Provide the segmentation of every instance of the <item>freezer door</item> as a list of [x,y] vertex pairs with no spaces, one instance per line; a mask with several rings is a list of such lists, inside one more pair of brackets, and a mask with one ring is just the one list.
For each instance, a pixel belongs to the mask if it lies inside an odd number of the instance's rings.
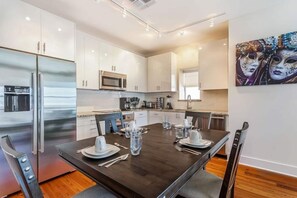
[[[8,134],[11,138],[13,144],[18,151],[26,153],[31,161],[35,174],[37,174],[37,156],[36,158],[37,150],[37,122],[33,122],[33,116],[37,117],[37,113],[34,109],[34,100],[36,100],[36,82],[34,83],[36,79],[36,63],[37,57],[33,55],[0,48],[0,137]],[[0,150],[0,197],[10,194],[19,190],[20,189],[10,169],[1,149]]]
[[38,132],[39,136],[39,181],[41,182],[59,175],[73,170],[73,168],[64,162],[58,155],[55,145],[73,141],[75,141],[76,133],[76,67],[74,63],[66,61],[40,56],[38,58],[38,87],[39,105],[38,103],[39,111],[38,118],[39,128]]

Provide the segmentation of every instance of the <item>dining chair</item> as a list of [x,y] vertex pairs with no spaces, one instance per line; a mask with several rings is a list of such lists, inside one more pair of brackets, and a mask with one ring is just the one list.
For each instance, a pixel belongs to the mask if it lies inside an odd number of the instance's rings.
[[[23,193],[25,198],[43,198],[43,194],[39,185],[28,156],[24,153],[16,151],[13,145],[12,145],[10,137],[7,135],[2,137],[1,136],[1,140],[0,144],[3,151],[5,157]],[[98,185],[89,188],[79,193],[74,196],[76,198],[98,197],[111,198],[117,197],[110,192],[106,190],[102,187]]]
[[231,152],[227,166],[223,180],[216,176],[203,170],[199,171],[193,175],[191,179],[181,188],[177,197],[196,198],[225,198],[234,197],[234,191],[235,181],[238,165],[238,164],[246,136],[249,125],[246,121],[245,123],[244,121],[242,129],[237,130],[235,134],[232,146]]
[[185,114],[185,118],[192,117],[192,125],[201,129],[210,129],[211,117],[211,112],[198,112],[190,111],[186,111]]
[[101,129],[100,122],[103,121],[105,122],[105,133],[115,132],[119,131],[117,123],[118,119],[120,122],[121,129],[122,128],[124,128],[123,117],[121,112],[116,112],[118,113],[102,114],[95,115],[97,127],[99,134],[100,135],[104,135],[104,134]]

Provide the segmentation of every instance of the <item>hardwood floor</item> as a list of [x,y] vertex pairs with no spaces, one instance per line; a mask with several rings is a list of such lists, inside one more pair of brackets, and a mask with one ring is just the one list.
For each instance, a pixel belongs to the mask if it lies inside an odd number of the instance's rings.
[[[242,165],[240,165],[237,173],[235,191],[235,198],[297,198],[297,178],[290,177]],[[87,188],[96,184],[94,182],[77,171],[74,172],[67,174],[49,181],[42,184],[41,185],[42,190],[44,193],[45,198],[65,198],[70,197]],[[223,178],[226,166],[226,160],[219,158],[213,158],[210,163],[207,164],[206,170],[215,174]],[[22,193],[17,193],[10,196],[9,197],[17,198],[22,197]]]

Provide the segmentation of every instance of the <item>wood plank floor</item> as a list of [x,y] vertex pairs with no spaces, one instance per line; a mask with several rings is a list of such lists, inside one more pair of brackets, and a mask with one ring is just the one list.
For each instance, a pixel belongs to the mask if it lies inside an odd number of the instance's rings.
[[[290,177],[242,165],[240,165],[238,171],[236,180],[235,197],[238,198],[297,198],[297,178]],[[77,171],[67,174],[44,183],[41,186],[42,190],[44,194],[45,198],[66,198],[70,197],[83,190],[96,184],[94,182]],[[207,171],[211,172],[223,178],[226,166],[226,160],[219,158],[213,158],[210,163],[206,166]],[[10,196],[9,197],[17,198],[22,197],[22,193],[17,193]]]

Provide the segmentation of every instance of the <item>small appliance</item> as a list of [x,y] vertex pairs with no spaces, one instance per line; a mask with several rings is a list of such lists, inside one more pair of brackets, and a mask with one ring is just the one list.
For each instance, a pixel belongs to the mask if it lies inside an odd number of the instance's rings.
[[121,97],[120,100],[120,109],[123,111],[132,109],[131,108],[130,98],[128,97]]

